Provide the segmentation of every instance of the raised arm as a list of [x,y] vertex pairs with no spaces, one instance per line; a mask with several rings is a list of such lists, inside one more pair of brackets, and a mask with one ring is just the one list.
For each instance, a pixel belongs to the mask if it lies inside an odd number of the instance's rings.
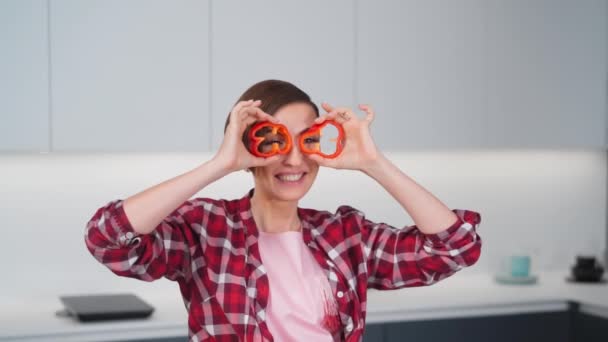
[[381,153],[376,147],[370,133],[370,126],[375,116],[370,106],[366,105],[359,106],[367,115],[361,120],[351,109],[342,107],[334,108],[326,103],[322,106],[328,113],[317,119],[317,123],[329,119],[335,119],[343,125],[346,135],[344,151],[335,159],[324,159],[317,156],[309,156],[321,165],[341,169],[350,169],[362,171],[375,180],[398,201],[415,222],[413,226],[397,228],[381,223],[375,223],[366,219],[360,211],[350,211],[346,206],[341,210],[343,214],[348,213],[345,217],[350,217],[350,223],[359,226],[367,260],[369,283],[371,287],[387,289],[409,286],[429,285],[452,274],[463,267],[472,265],[480,257],[481,241],[475,230],[482,219],[477,212],[457,209],[451,210],[429,192],[404,173]]
[[97,211],[87,224],[85,234],[85,242],[88,249],[95,258],[116,274],[148,281],[154,280],[164,276],[172,280],[185,279],[190,276],[191,252],[200,247],[200,230],[204,228],[204,218],[218,201],[208,199],[189,200],[189,198],[211,183],[232,172],[253,166],[261,166],[273,162],[276,158],[257,158],[250,155],[241,141],[241,137],[247,125],[257,120],[275,120],[259,109],[260,102],[248,101],[240,101],[232,110],[223,142],[217,154],[210,160],[190,171],[163,182],[123,200],[112,201]]
[[[387,159],[382,156],[374,164],[365,169],[365,172],[377,181],[395,198],[414,220],[415,225],[399,229],[383,224],[376,224],[367,220],[362,221],[363,233],[365,244],[375,253],[370,258],[368,265],[373,276],[370,280],[371,287],[386,288],[410,286],[430,285],[451,275],[462,268],[473,265],[479,258],[481,250],[481,239],[476,231],[481,220],[480,214],[470,210],[455,209],[451,210],[429,192],[405,174]],[[395,262],[388,267],[386,259],[391,259]]]
[[198,241],[195,232],[199,228],[208,209],[203,200],[187,200],[196,192],[220,177],[225,173],[221,167],[213,161],[209,161],[193,170],[157,185],[124,200],[115,200],[98,209],[86,225],[85,240],[87,248],[94,257],[117,275],[135,278],[146,281],[152,281],[164,276],[171,280],[188,279],[190,275],[190,246],[194,246]]
[[476,232],[482,217],[476,211],[457,209],[452,210],[456,218],[455,222],[439,228],[439,233],[425,234],[416,225],[400,227],[391,226],[385,223],[377,223],[367,219],[362,212],[348,206],[342,206],[338,209],[343,224],[350,225],[361,233],[361,243],[365,259],[368,287],[385,290],[406,287],[431,285],[452,275],[463,268],[473,265],[479,259],[482,240]]

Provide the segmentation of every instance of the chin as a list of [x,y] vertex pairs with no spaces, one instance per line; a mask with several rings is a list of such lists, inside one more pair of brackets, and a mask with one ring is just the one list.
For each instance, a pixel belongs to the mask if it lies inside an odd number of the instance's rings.
[[305,187],[298,189],[286,189],[276,188],[276,186],[273,190],[275,197],[276,198],[283,201],[299,201],[308,192],[309,188],[310,187]]
[[305,194],[297,193],[299,194],[293,193],[294,194],[279,193],[275,193],[275,198],[281,201],[290,202],[296,201],[294,202],[296,202],[300,200],[304,195]]

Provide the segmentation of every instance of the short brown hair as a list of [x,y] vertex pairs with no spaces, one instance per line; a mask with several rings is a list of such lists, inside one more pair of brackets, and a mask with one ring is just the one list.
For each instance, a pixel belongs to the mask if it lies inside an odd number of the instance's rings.
[[[261,100],[262,102],[259,108],[268,114],[273,115],[283,106],[293,103],[305,103],[310,105],[314,110],[317,117],[319,117],[319,112],[318,108],[311,100],[310,96],[300,89],[291,83],[284,81],[271,79],[259,82],[249,87],[239,98],[234,105],[241,101],[246,101],[251,99],[256,100]],[[225,123],[224,134],[229,123],[230,112]]]

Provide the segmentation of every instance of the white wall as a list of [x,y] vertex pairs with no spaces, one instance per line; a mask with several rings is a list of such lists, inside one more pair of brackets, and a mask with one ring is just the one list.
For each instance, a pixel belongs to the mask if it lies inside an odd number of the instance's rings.
[[[481,213],[482,221],[479,232],[484,242],[481,259],[475,266],[462,272],[490,272],[497,267],[501,257],[513,251],[528,251],[534,255],[533,269],[567,270],[577,252],[588,251],[600,255],[605,246],[606,170],[606,151],[452,151],[447,152],[435,151],[405,151],[385,154],[407,174],[450,207],[474,210]],[[0,155],[0,214],[1,230],[0,267],[3,273],[2,288],[5,296],[15,293],[68,293],[178,286],[166,280],[149,283],[118,277],[96,262],[86,249],[83,238],[85,225],[97,209],[111,200],[126,197],[191,169],[210,158],[212,154],[66,154],[53,153]],[[301,202],[301,206],[334,211],[340,204],[349,204],[365,212],[370,219],[400,226],[413,224],[412,218],[374,181],[361,173],[323,168],[311,190]],[[253,185],[250,174],[239,172],[225,177],[200,192],[196,196],[233,199],[244,195]]]

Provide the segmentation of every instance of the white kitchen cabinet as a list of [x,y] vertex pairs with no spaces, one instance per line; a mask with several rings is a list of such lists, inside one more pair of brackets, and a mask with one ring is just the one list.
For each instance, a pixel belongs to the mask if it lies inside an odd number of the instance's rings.
[[42,0],[2,0],[0,4],[0,152],[49,152],[49,89],[48,58],[47,50],[48,40],[47,2]]
[[209,1],[184,0],[180,1],[146,1],[142,0],[122,1],[82,1],[54,0],[50,2],[52,89],[52,111],[53,151],[120,152],[159,152],[206,151],[209,146],[209,28]]
[[278,79],[292,82],[311,96],[313,102],[319,106],[322,100],[334,105],[352,106],[354,98],[354,2],[345,0],[335,1],[318,0],[301,2],[273,0],[269,1],[212,1],[212,97],[213,101],[212,122],[213,150],[217,149],[222,142],[224,125],[228,114],[240,95],[250,86],[265,79]]
[[608,13],[605,0],[491,0],[486,3],[487,44],[487,131],[483,145],[487,147],[540,148],[606,148],[606,124],[607,38],[606,19]]
[[483,0],[446,1],[438,0],[382,0],[380,1],[357,1],[357,31],[356,68],[357,72],[356,101],[374,105],[377,113],[371,132],[380,149],[440,148],[481,147],[486,116],[483,109],[484,83],[483,65],[485,56],[483,52],[484,24]]
[[467,0],[452,2],[439,0],[315,1],[297,3],[274,0],[257,1],[135,0],[129,1],[5,0],[0,3],[0,152],[43,151],[122,152],[215,151],[221,142],[226,117],[240,94],[253,83],[270,78],[289,80],[311,95],[313,101],[355,107],[357,103],[370,103],[378,112],[371,133],[381,149],[393,150],[435,148],[608,148],[607,92],[608,64],[608,5],[606,0]]

